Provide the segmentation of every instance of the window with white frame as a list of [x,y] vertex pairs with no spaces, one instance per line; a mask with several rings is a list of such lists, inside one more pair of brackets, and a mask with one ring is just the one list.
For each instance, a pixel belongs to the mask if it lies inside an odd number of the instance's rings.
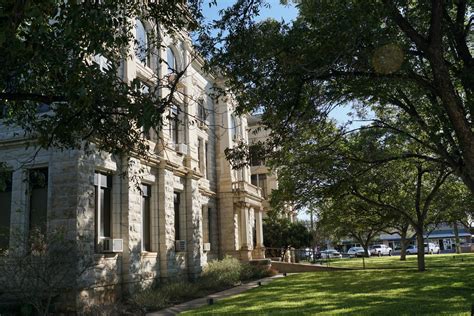
[[234,114],[231,114],[230,119],[230,124],[229,129],[230,135],[232,140],[235,140],[237,136],[237,123],[236,118]]
[[11,211],[12,195],[12,172],[4,172],[0,174],[0,252],[9,248],[10,224]]
[[210,156],[209,153],[209,144],[206,140],[204,148],[204,157],[205,163],[204,161],[205,175],[206,179],[209,179],[209,172],[210,174],[209,165]]
[[176,145],[179,141],[179,110],[177,106],[173,105],[170,110],[169,121],[169,125],[170,141]]
[[142,197],[142,246],[144,251],[151,251],[151,185],[141,185]]
[[174,205],[174,220],[175,236],[175,240],[179,240],[181,239],[181,235],[180,228],[181,230],[180,221],[180,193],[178,192],[174,192],[174,201],[173,199]]
[[207,118],[207,112],[204,105],[204,101],[201,99],[199,100],[198,101],[198,112],[197,114],[198,118],[201,122],[205,122]]
[[205,172],[204,167],[205,169],[204,156],[204,142],[202,138],[198,138],[198,164],[199,170],[202,174],[203,173]]
[[46,233],[47,217],[47,211],[48,207],[47,203],[48,197],[48,168],[40,168],[36,169],[29,169],[29,231],[37,230],[42,233]]
[[[151,139],[151,134],[150,132],[151,128],[146,128],[144,127],[144,123],[145,117],[142,118],[141,127],[141,132],[143,136],[144,137],[149,140]],[[142,81],[140,81],[140,87],[139,85],[140,93],[145,94],[145,95],[150,93],[151,89],[151,86],[148,84]]]
[[251,175],[251,183],[256,186],[260,188],[261,188],[263,197],[267,198],[267,175],[265,174],[255,174]]
[[169,74],[177,72],[177,65],[175,53],[171,47],[168,47],[166,53],[167,51],[166,62],[167,60],[168,72]]
[[143,65],[150,66],[149,59],[149,48],[148,35],[145,27],[143,23],[139,19],[135,19],[135,30],[136,34],[135,43],[135,55],[136,57]]
[[112,237],[112,180],[112,176],[100,172],[96,172],[94,177],[95,195],[95,212],[96,230],[98,241],[102,238],[108,238]]

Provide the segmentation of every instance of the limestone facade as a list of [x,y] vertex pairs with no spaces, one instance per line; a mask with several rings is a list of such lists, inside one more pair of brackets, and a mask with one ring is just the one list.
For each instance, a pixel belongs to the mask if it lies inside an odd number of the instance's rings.
[[[127,82],[138,77],[148,85],[153,85],[155,76],[160,77],[169,70],[167,65],[158,63],[159,58],[166,60],[169,48],[174,54],[176,66],[186,69],[180,85],[183,97],[177,101],[179,112],[164,113],[164,125],[158,135],[152,132],[149,139],[150,151],[148,157],[118,156],[103,152],[78,149],[70,150],[37,150],[17,127],[0,125],[0,159],[12,173],[11,190],[0,196],[9,198],[11,202],[2,204],[1,212],[7,214],[10,231],[6,246],[10,250],[15,251],[26,246],[20,242],[17,235],[26,235],[33,224],[36,204],[44,205],[46,231],[59,227],[66,228],[69,238],[77,240],[82,256],[91,259],[94,264],[78,277],[74,287],[75,309],[80,310],[90,305],[111,301],[152,284],[178,278],[196,278],[209,261],[229,255],[245,260],[264,257],[262,223],[263,211],[261,189],[251,184],[249,167],[234,171],[225,157],[224,150],[239,141],[248,141],[247,119],[233,114],[235,105],[231,96],[212,98],[211,93],[218,82],[216,78],[203,72],[199,60],[194,57],[190,40],[183,36],[177,39],[163,35],[163,48],[155,50],[157,55],[144,65],[134,54],[123,64],[123,79]],[[47,178],[36,201],[30,181],[32,175],[40,168]],[[123,244],[123,250],[108,251],[106,243],[115,239]],[[163,88],[162,94],[169,93]]]
[[[250,161],[251,183],[259,187],[262,191],[262,196],[264,199],[262,203],[265,215],[271,208],[270,201],[272,191],[278,188],[277,170],[271,170],[265,164],[265,160],[257,157],[255,159],[251,159]],[[266,128],[261,122],[261,115],[257,114],[255,115],[247,116],[247,121],[249,133],[248,134],[249,144],[265,143],[270,136],[270,130]],[[285,210],[286,216],[292,221],[296,221],[296,211],[288,204]]]

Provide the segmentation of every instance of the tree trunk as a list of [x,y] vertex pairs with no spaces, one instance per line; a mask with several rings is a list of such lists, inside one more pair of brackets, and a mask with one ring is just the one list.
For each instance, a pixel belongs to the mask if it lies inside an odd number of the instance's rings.
[[453,223],[453,227],[455,238],[456,247],[455,245],[456,250],[456,253],[459,254],[461,253],[460,241],[459,234],[458,225],[456,221],[454,221]]
[[417,246],[418,250],[417,255],[418,271],[423,272],[421,271],[425,271],[425,262],[424,243],[424,238],[423,234],[424,232],[422,228],[420,229],[416,229],[417,237]]
[[401,247],[400,260],[402,261],[406,261],[406,250],[408,242],[406,238],[407,232],[405,229],[403,232],[402,230],[400,237],[401,237],[400,241]]

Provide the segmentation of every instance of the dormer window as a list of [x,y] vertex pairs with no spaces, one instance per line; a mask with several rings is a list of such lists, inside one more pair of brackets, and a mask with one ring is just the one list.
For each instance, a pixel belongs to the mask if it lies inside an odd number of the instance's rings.
[[176,72],[177,69],[175,68],[177,67],[175,54],[171,48],[169,46],[167,49],[167,57],[168,73],[171,73],[169,74]]
[[149,62],[148,53],[149,49],[148,45],[148,35],[145,28],[144,24],[138,19],[136,19],[135,24],[136,39],[135,40],[135,55],[138,60],[144,65],[149,66]]

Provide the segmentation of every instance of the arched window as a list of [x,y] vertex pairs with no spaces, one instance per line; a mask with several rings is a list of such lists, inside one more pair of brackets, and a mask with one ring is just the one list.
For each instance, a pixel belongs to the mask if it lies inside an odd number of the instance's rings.
[[168,69],[168,73],[172,73],[177,71],[177,67],[175,54],[173,50],[169,47],[167,49],[167,59]]
[[135,51],[135,55],[138,60],[145,65],[149,66],[148,49],[149,51],[148,42],[148,36],[145,28],[143,23],[138,19],[136,19],[135,28],[136,34]]

